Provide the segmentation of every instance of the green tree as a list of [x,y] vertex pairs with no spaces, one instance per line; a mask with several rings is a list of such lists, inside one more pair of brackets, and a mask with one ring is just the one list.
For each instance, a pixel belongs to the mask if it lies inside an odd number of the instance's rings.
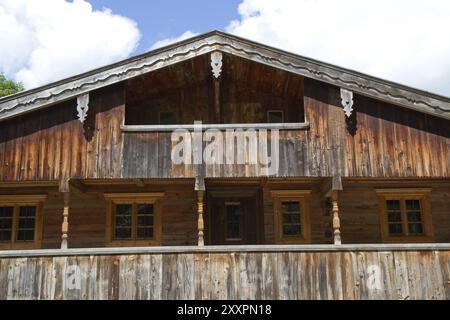
[[13,94],[24,90],[23,84],[19,82],[15,82],[12,80],[7,80],[3,73],[0,73],[0,97],[1,97]]

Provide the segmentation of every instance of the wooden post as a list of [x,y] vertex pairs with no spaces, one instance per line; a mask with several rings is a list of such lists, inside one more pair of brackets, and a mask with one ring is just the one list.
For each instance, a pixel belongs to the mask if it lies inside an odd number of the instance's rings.
[[338,199],[338,193],[335,189],[332,192],[332,209],[333,221],[332,221],[334,233],[334,244],[337,245],[341,245],[341,241],[340,220],[339,216]]
[[69,222],[68,223],[69,212],[70,193],[65,191],[64,195],[64,204],[63,215],[62,230],[62,234],[61,249],[67,249],[68,247],[68,232]]
[[222,123],[221,107],[220,102],[220,79],[214,79],[214,111],[215,119],[216,123]]
[[198,209],[198,246],[204,246],[204,221],[203,217],[204,209],[203,201],[204,191],[200,190],[201,191],[197,191],[198,199],[197,207]]
[[214,100],[213,104],[214,112],[213,114],[215,123],[221,123],[221,119],[222,117],[221,113],[220,96],[220,84],[223,62],[223,57],[221,52],[217,51],[211,53],[211,62],[213,85],[213,90],[214,94],[213,96]]

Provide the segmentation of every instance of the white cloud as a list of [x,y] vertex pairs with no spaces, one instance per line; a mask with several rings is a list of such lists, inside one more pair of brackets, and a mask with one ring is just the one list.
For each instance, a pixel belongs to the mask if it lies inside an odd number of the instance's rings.
[[169,45],[195,36],[199,34],[194,32],[193,32],[189,30],[187,31],[186,31],[182,34],[180,36],[163,39],[156,42],[151,46],[150,50],[152,50]]
[[71,2],[63,0],[0,0],[0,70],[10,77],[23,82],[27,89],[80,73],[125,58],[130,55],[137,46],[140,38],[140,33],[135,22],[127,18],[114,14],[110,10],[94,11],[89,3],[83,0],[75,0]]
[[244,0],[239,6],[240,19],[230,23],[226,30],[231,33],[306,56],[422,89],[450,96],[450,0],[382,0],[372,1],[350,0]]

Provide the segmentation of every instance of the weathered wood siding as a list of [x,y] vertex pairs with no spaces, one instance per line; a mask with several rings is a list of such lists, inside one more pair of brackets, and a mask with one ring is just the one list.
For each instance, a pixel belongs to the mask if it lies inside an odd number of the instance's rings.
[[[105,247],[105,240],[106,214],[107,214],[106,203],[102,193],[72,193],[70,203],[69,230],[69,248]],[[162,245],[195,245],[197,242],[197,216],[194,205],[195,201],[195,196],[192,185],[186,188],[172,189],[163,189],[165,196],[163,200],[162,231]],[[60,248],[61,242],[61,229],[63,206],[63,198],[62,194],[54,192],[49,194],[43,208],[43,235],[42,248]]]
[[235,252],[146,253],[118,255],[51,256],[37,257],[0,258],[0,299],[352,299],[450,299],[450,250],[426,250],[366,251],[362,250],[323,252],[282,251],[276,252],[240,252],[237,247]]
[[[71,193],[69,221],[69,248],[105,247],[106,204],[102,192],[164,192],[162,220],[162,246],[187,245],[195,245],[197,241],[197,226],[196,197],[192,182],[175,186],[166,184],[143,187],[132,185],[103,186],[104,190]],[[395,184],[359,182],[344,180],[344,190],[339,192],[339,206],[341,222],[342,241],[346,244],[365,243],[381,243],[380,218],[380,209],[375,188],[404,188],[423,187],[432,189],[428,196],[434,233],[434,242],[443,243],[450,243],[450,188],[448,183],[407,183]],[[275,244],[273,199],[269,193],[273,190],[312,190],[309,198],[310,212],[311,241],[315,244],[332,244],[332,218],[324,197],[322,189],[325,179],[313,179],[313,181],[281,181],[269,180],[261,185],[252,181],[254,188],[260,188],[262,196],[260,200],[263,235],[262,244]],[[40,191],[14,189],[14,193],[8,192],[13,200],[15,194],[33,194],[47,193],[48,195],[43,207],[42,248],[59,248],[61,241],[61,229],[63,206],[63,195],[54,188]],[[234,181],[232,187],[236,190],[243,186]]]
[[346,158],[345,176],[396,177],[450,177],[450,121],[425,114],[408,110],[382,102],[360,96],[355,97],[357,132],[352,136],[347,131],[345,148]]
[[122,134],[120,129],[123,119],[124,105],[123,88],[120,84],[112,87],[100,90],[91,94],[91,100],[89,110],[89,115],[84,125],[76,118],[76,101],[71,100],[50,108],[28,114],[2,123],[0,127],[0,181],[17,181],[34,180],[49,181],[58,180],[67,190],[67,181],[71,178],[101,178],[120,177],[121,172],[122,144]]
[[[378,184],[378,185],[359,183],[350,184],[344,182],[344,190],[339,193],[339,205],[341,221],[341,230],[343,243],[382,243],[381,234],[380,211],[378,198],[375,189],[384,187],[385,188],[394,187],[413,188],[418,185],[409,184],[395,185]],[[428,196],[431,209],[432,224],[434,233],[434,241],[440,243],[450,243],[450,188],[448,184],[427,184],[432,190]]]
[[[339,88],[293,75],[289,73],[235,58],[227,58],[227,66],[218,87],[211,77],[209,68],[202,60],[189,62],[121,84],[91,92],[88,116],[84,126],[76,117],[76,102],[72,100],[0,123],[0,181],[57,180],[61,182],[61,190],[68,190],[67,181],[72,178],[149,178],[194,177],[192,166],[173,165],[170,158],[172,143],[168,132],[152,132],[142,133],[122,132],[120,126],[128,120],[133,121],[156,115],[163,108],[173,109],[182,120],[189,123],[200,114],[203,121],[228,123],[262,121],[269,109],[283,109],[292,121],[301,121],[303,115],[310,125],[310,129],[280,131],[280,163],[277,177],[450,177],[450,128],[449,121],[356,95],[354,99],[354,114],[355,130],[349,128],[340,103]],[[265,175],[258,165],[218,165],[206,167],[206,177],[249,177]]]

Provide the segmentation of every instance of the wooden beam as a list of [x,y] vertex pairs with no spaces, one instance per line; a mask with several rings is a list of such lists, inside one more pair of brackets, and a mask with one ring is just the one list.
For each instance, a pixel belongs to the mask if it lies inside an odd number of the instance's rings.
[[67,249],[68,247],[68,238],[69,222],[68,220],[69,216],[70,192],[66,192],[63,194],[64,198],[63,221],[62,226],[62,232],[61,249]]
[[140,187],[145,187],[145,183],[143,179],[136,179],[134,180],[137,186]]
[[[290,130],[305,130],[309,129],[310,125],[308,122],[300,122],[296,123],[248,123],[226,124],[202,124],[202,131],[213,129],[221,130],[232,129],[264,129],[271,130],[269,129]],[[121,125],[121,130],[125,132],[165,132],[177,130],[177,129],[194,130],[194,124],[187,124],[181,125]]]
[[70,187],[71,187],[76,190],[80,192],[81,193],[86,193],[87,189],[87,186],[81,181],[77,179],[73,179],[75,180],[70,180]]
[[320,188],[320,193],[321,197],[327,198],[331,198],[332,188],[332,178],[327,178],[321,183]]

